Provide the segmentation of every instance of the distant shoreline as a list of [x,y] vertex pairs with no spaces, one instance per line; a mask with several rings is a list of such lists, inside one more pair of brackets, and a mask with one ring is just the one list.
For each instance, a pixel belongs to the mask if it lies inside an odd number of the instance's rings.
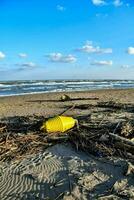
[[134,90],[134,88],[116,88],[118,89],[112,88],[103,88],[101,89],[93,89],[85,90],[81,91],[83,90],[74,91],[76,90],[72,91],[49,91],[43,92],[45,91],[41,92],[26,93],[18,94],[4,95],[0,95],[0,98],[9,97],[25,96],[34,95],[49,94],[56,94],[54,93],[58,94],[56,93],[60,94],[69,93],[67,94],[72,93],[84,93],[91,92],[106,91],[111,91],[109,90],[113,91],[128,90]]
[[118,89],[112,88],[103,88],[101,89],[92,89],[81,91],[83,90],[75,91],[49,91],[43,92],[45,91],[41,92],[26,93],[18,94],[4,95],[0,95],[0,98],[17,97],[25,96],[38,95],[53,94],[58,94],[56,93],[61,94],[63,94],[68,93],[66,94],[75,93],[85,93],[92,92],[107,91],[115,91],[130,90],[134,90],[134,88],[116,88]]
[[51,81],[26,81],[0,82],[0,97],[7,96],[14,96],[32,94],[37,94],[58,92],[81,92],[85,91],[85,92],[97,90],[108,89],[125,89],[134,88],[134,80],[64,80],[60,81],[58,80],[53,81],[55,80]]

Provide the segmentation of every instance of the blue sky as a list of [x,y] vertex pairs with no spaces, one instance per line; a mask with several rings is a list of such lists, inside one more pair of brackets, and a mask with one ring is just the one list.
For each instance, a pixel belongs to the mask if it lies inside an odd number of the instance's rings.
[[0,0],[0,80],[37,79],[121,79],[134,79],[134,2],[129,0],[47,0]]

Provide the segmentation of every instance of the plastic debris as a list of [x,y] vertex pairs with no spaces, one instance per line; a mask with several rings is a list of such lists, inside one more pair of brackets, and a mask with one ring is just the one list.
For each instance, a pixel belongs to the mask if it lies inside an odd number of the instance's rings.
[[60,97],[61,102],[62,101],[68,101],[72,99],[68,96],[69,95],[64,94]]
[[60,116],[56,116],[56,117],[48,119],[45,123],[44,121],[42,128],[41,126],[41,130],[45,131],[49,133],[56,132],[62,132],[62,133],[74,127],[76,123],[77,125],[78,123],[78,121],[77,120],[72,118],[73,117]]

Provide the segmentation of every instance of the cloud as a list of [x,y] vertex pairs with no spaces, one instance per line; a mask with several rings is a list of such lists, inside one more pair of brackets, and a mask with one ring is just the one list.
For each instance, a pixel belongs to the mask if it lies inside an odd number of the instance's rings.
[[57,5],[57,10],[62,12],[62,11],[66,10],[64,9],[66,8],[60,5]]
[[36,67],[36,64],[32,62],[28,62],[30,63],[24,63],[20,66],[26,67],[30,67],[31,68]]
[[36,64],[32,62],[27,62],[29,63],[16,64],[16,65],[20,67],[16,70],[22,71],[21,70],[31,69],[29,70],[36,68],[38,66]]
[[80,48],[76,49],[77,51],[89,53],[100,53],[105,54],[106,53],[107,54],[112,53],[112,49],[110,48],[103,49],[98,46],[94,46],[90,43],[86,43],[85,45]]
[[133,55],[134,55],[134,47],[128,47],[127,52],[128,54]]
[[114,0],[113,4],[115,7],[119,7],[123,5],[123,2],[120,0]]
[[[101,6],[108,5],[108,6],[112,5],[116,7],[119,7],[123,5],[123,1],[119,0],[117,0],[109,1],[109,2],[105,0],[91,0],[94,5],[97,6]],[[129,5],[130,4],[126,4],[127,8]]]
[[20,53],[17,55],[21,58],[26,58],[28,55],[25,53]]
[[109,66],[113,65],[113,61],[109,60],[111,61],[107,61],[103,60],[104,61],[95,61],[91,63],[91,65],[100,66]]
[[67,55],[65,56],[60,53],[52,53],[48,55],[45,56],[49,58],[49,61],[54,62],[69,63],[77,62],[75,61],[77,60],[75,56],[71,55]]
[[0,59],[4,59],[6,56],[3,52],[0,52]]
[[99,6],[104,5],[107,3],[103,0],[92,0],[92,2],[95,6]]
[[5,70],[0,70],[0,73],[4,73],[8,71]]
[[122,65],[121,68],[123,69],[127,69],[131,67],[132,66],[126,65]]

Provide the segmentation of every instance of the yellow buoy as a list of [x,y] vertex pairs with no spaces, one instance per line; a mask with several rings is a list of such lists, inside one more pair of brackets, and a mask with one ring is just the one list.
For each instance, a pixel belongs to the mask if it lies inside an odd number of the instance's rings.
[[56,117],[49,119],[45,122],[44,121],[42,128],[41,126],[41,130],[47,131],[48,133],[57,132],[64,132],[74,127],[77,122],[78,124],[77,120],[72,118],[73,117],[60,116],[56,116]]

